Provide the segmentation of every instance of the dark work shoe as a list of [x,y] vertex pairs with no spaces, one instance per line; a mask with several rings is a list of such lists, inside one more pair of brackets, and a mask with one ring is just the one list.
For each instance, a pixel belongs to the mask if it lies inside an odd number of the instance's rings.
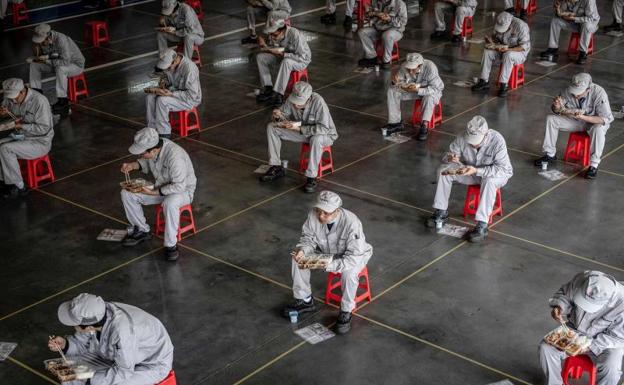
[[483,79],[479,79],[479,81],[474,85],[471,88],[472,91],[478,91],[487,90],[491,87],[490,86],[489,82]]
[[127,234],[121,242],[123,246],[129,247],[134,246],[144,241],[151,239],[151,233],[138,230],[135,226],[135,228],[132,234]]
[[264,90],[261,92],[256,97],[257,102],[265,102],[271,98],[273,94],[273,91],[272,86],[265,86]]
[[447,32],[445,31],[434,31],[430,36],[431,39],[441,39],[446,38],[447,34]]
[[321,23],[328,25],[331,25],[336,24],[336,16],[335,11],[334,13],[328,14],[323,15],[321,18]]
[[275,92],[274,92],[272,96],[266,103],[271,106],[276,108],[281,106],[283,104],[284,100],[284,98],[282,94]]
[[578,57],[576,63],[577,64],[582,65],[586,63],[587,61],[587,53],[583,51],[579,51]]
[[622,32],[622,25],[614,20],[612,24],[609,25],[604,27],[604,31],[607,32],[613,32],[611,31],[618,32]]
[[541,167],[543,162],[548,164],[548,163],[556,161],[557,158],[555,157],[551,157],[547,155],[545,155],[540,158],[539,158],[534,161],[534,165],[537,167]]
[[315,192],[318,185],[316,178],[312,178],[308,177],[307,180],[307,181],[304,187],[304,191],[307,193],[313,193]]
[[63,114],[68,108],[69,110],[69,102],[68,98],[63,98],[59,97],[56,103],[52,105],[52,112],[55,114]]
[[524,9],[520,11],[520,15],[519,18],[524,21],[526,22],[527,20],[527,16],[526,9],[525,11]]
[[271,166],[267,172],[258,179],[262,182],[271,182],[275,180],[285,176],[285,172],[283,168],[280,166]]
[[430,218],[428,218],[426,222],[426,226],[430,228],[435,228],[436,226],[436,222],[441,221],[443,227],[449,220],[449,215],[447,210],[443,210],[435,209],[434,213],[433,214]]
[[12,185],[6,189],[3,193],[3,197],[7,199],[14,199],[21,198],[27,196],[29,191],[27,187],[25,185],[24,187],[20,189],[16,186]]
[[556,48],[548,48],[547,50],[540,53],[540,57],[545,60],[550,60],[548,61],[556,62],[558,58],[558,49]]
[[421,122],[421,123],[417,138],[418,141],[426,141],[428,137],[428,122],[426,121]]
[[351,28],[353,23],[353,18],[349,16],[345,16],[344,20],[343,21],[343,26],[346,28]]
[[478,221],[476,226],[467,234],[468,238],[468,241],[472,243],[476,243],[484,241],[488,234],[488,227],[487,223],[479,221]]
[[588,179],[594,179],[597,177],[597,173],[598,171],[596,167],[590,166],[586,172],[585,174],[585,178]]
[[353,313],[349,312],[340,311],[340,312],[337,319],[336,326],[336,330],[337,334],[346,334],[350,329],[351,324],[352,314]]
[[307,312],[311,312],[315,311],[315,307],[314,300],[311,299],[309,302],[306,302],[302,299],[296,299],[294,302],[284,307],[283,314],[285,317],[289,317],[289,313],[292,311],[296,311],[300,315]]
[[166,247],[164,248],[165,252],[165,259],[168,261],[176,261],[179,257],[179,253],[177,245],[170,247]]
[[389,136],[394,133],[399,132],[403,130],[403,123],[401,122],[397,122],[399,123],[389,123],[382,127],[383,130],[385,128],[387,132],[387,136]]
[[361,67],[374,67],[377,63],[377,58],[375,57],[373,58],[363,58],[358,61],[358,65]]
[[456,35],[454,34],[451,39],[451,42],[454,43],[458,43],[462,41],[462,37],[458,34]]
[[257,42],[257,36],[254,36],[253,35],[246,37],[241,40],[241,44],[245,45],[246,44],[256,44]]
[[504,98],[507,96],[508,90],[508,84],[506,83],[500,85],[498,93],[498,97]]

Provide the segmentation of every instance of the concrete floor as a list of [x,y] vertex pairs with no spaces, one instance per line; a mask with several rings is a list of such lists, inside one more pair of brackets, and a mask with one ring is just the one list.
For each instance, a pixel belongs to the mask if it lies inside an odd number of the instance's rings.
[[[411,17],[401,47],[401,56],[416,50],[436,62],[446,86],[443,99],[444,123],[434,131],[428,142],[396,144],[383,140],[378,129],[386,118],[385,89],[391,73],[354,74],[361,51],[355,34],[319,24],[323,0],[293,0],[293,25],[307,32],[314,57],[309,69],[311,84],[328,102],[340,136],[333,149],[336,171],[320,184],[342,195],[345,207],[358,214],[375,252],[369,264],[373,301],[355,315],[351,332],[315,346],[302,342],[279,312],[290,298],[290,253],[314,197],[300,192],[304,180],[294,171],[274,185],[259,185],[253,170],[266,160],[265,126],[271,113],[248,96],[259,83],[252,50],[239,44],[245,26],[243,1],[204,0],[206,41],[202,48],[202,132],[176,141],[190,153],[199,181],[193,206],[199,232],[181,241],[181,259],[176,263],[164,262],[159,239],[132,249],[94,239],[103,228],[123,228],[126,223],[118,193],[120,163],[132,157],[126,152],[135,131],[144,125],[144,97],[141,89],[154,63],[156,43],[153,31],[160,7],[153,1],[50,23],[77,40],[87,59],[90,97],[74,107],[72,115],[58,123],[51,156],[58,180],[17,202],[0,202],[0,239],[3,268],[0,272],[0,340],[20,343],[10,359],[0,364],[0,385],[23,385],[55,383],[43,369],[42,361],[55,355],[45,349],[47,335],[69,333],[55,318],[58,304],[82,292],[96,293],[108,300],[134,304],[156,315],[167,327],[175,345],[174,366],[180,385],[255,384],[484,384],[510,377],[514,383],[538,385],[543,381],[537,358],[537,344],[542,336],[557,325],[550,318],[547,299],[564,282],[581,270],[598,269],[624,279],[620,210],[624,210],[624,138],[621,119],[611,126],[598,179],[586,181],[578,165],[559,162],[555,166],[569,177],[556,183],[538,176],[531,160],[539,154],[551,98],[567,85],[572,75],[584,69],[607,90],[614,110],[623,104],[624,39],[596,34],[595,53],[583,68],[562,55],[557,67],[545,68],[533,63],[547,42],[551,3],[539,3],[539,13],[531,17],[533,49],[526,66],[526,85],[499,100],[493,90],[485,96],[451,84],[478,75],[482,48],[476,44],[455,45],[428,40],[432,27],[431,3],[422,15]],[[504,218],[497,218],[486,244],[474,245],[427,230],[422,223],[430,213],[439,158],[474,114],[481,114],[506,137],[515,174],[503,191]],[[0,41],[0,56],[1,78],[28,75],[24,59],[29,54],[31,26],[6,33]],[[96,19],[108,20],[112,43],[100,48],[89,48],[81,39],[83,22]],[[500,4],[481,4],[475,19],[475,38],[492,29],[491,10],[500,10]],[[338,310],[321,305],[318,312],[302,318],[299,327],[318,321],[331,326]],[[449,208],[459,223],[468,223],[460,216],[466,188],[456,187]],[[325,274],[313,274],[314,296],[323,298]],[[297,164],[299,146],[286,143],[284,157]],[[611,22],[610,2],[599,4],[603,25]],[[408,121],[412,106],[405,103],[404,116]],[[567,139],[564,133],[558,144],[561,152]],[[53,83],[45,84],[45,93],[52,94]],[[562,32],[562,45],[567,44],[569,33]]]

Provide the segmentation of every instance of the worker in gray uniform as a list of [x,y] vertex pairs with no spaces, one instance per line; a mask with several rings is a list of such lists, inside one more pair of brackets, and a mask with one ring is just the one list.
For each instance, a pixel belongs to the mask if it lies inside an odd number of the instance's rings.
[[429,60],[425,60],[421,54],[417,53],[408,53],[405,61],[400,68],[392,77],[392,81],[387,91],[388,121],[386,127],[388,135],[403,129],[403,124],[401,120],[401,100],[421,99],[421,123],[417,139],[423,141],[427,139],[428,133],[428,125],[431,120],[435,107],[440,101],[444,87],[444,84],[438,73],[435,63]]
[[544,59],[548,59],[552,58],[552,61],[556,61],[558,57],[559,40],[561,29],[569,30],[580,34],[579,43],[579,52],[577,60],[577,64],[584,64],[587,59],[587,54],[590,41],[591,35],[597,31],[600,18],[596,4],[596,0],[555,0],[554,5],[554,15],[551,21],[548,48],[539,55]]
[[299,241],[291,255],[294,302],[283,309],[284,316],[288,317],[290,312],[294,311],[300,314],[315,310],[310,281],[310,270],[299,268],[300,259],[319,253],[326,254],[333,254],[333,260],[326,266],[325,271],[329,272],[340,273],[342,295],[339,314],[336,325],[336,333],[343,334],[349,331],[359,281],[358,275],[366,266],[372,255],[374,249],[366,241],[361,222],[355,214],[343,208],[341,199],[336,193],[329,191],[321,191],[302,228],[302,233]]
[[[94,376],[86,382],[91,385],[153,385],[161,382],[171,372],[174,348],[167,331],[161,322],[154,316],[132,305],[114,302],[106,302],[100,297],[92,294],[82,293],[71,300],[60,304],[57,314],[59,321],[64,325],[74,327],[75,331],[73,335],[51,337],[47,347],[52,351],[62,350],[67,357],[79,360],[81,356],[94,356],[105,362],[112,362],[109,368],[96,368]],[[63,383],[65,385],[84,385],[86,380],[77,380]]]
[[531,0],[521,0],[521,5],[522,7],[518,16],[515,11],[515,1],[513,0],[504,0],[504,11],[511,14],[516,17],[520,18],[521,20],[526,21],[527,15],[527,8],[529,7],[530,1]]
[[309,161],[305,174],[307,181],[303,191],[310,193],[316,192],[317,184],[318,167],[321,160],[323,147],[331,146],[338,137],[337,131],[328,107],[321,95],[313,92],[311,85],[306,82],[300,81],[293,86],[293,90],[286,102],[279,108],[273,111],[273,122],[267,125],[267,134],[269,161],[270,169],[260,177],[260,182],[271,182],[286,175],[280,158],[282,140],[309,144],[310,148]]
[[23,0],[0,0],[0,34],[4,31],[5,27],[4,19],[5,19],[9,2],[15,4],[19,4],[23,2]]
[[0,180],[5,183],[3,195],[7,198],[15,198],[26,195],[28,190],[24,183],[20,170],[18,159],[36,159],[49,153],[54,135],[53,124],[53,117],[48,100],[40,93],[24,86],[22,79],[16,78],[9,78],[2,82],[4,100],[0,108],[0,117],[16,117],[14,132],[8,137],[0,139]]
[[[321,23],[328,25],[336,24],[336,0],[326,0],[326,14],[321,17]],[[343,26],[350,28],[353,23],[353,14],[356,0],[345,0],[345,16],[343,22]]]
[[[572,280],[561,287],[549,301],[552,319],[560,323],[565,322],[568,327],[579,332],[591,339],[591,346],[581,353],[590,357],[596,367],[597,377],[596,385],[617,385],[620,381],[622,370],[622,361],[624,354],[624,286],[613,277],[598,271],[585,271],[576,275]],[[547,379],[547,385],[562,385],[562,363],[568,354],[542,341],[539,346],[540,363]]]
[[597,175],[597,169],[600,162],[604,148],[606,133],[614,119],[606,91],[600,86],[592,82],[591,76],[587,73],[580,73],[573,76],[571,85],[554,98],[551,108],[554,113],[547,116],[545,135],[542,149],[545,155],[535,161],[536,167],[541,167],[543,163],[555,162],[556,158],[556,144],[559,131],[570,132],[586,132],[590,137],[590,166],[585,174],[585,178],[594,179]]
[[84,71],[85,59],[80,50],[73,40],[69,37],[57,31],[52,31],[48,24],[39,24],[35,29],[32,39],[35,56],[29,66],[29,83],[30,87],[42,93],[42,79],[44,73],[53,72],[56,78],[56,91],[57,101],[52,107],[53,113],[65,116],[69,113],[68,86],[68,78],[79,75]]
[[447,38],[445,18],[445,13],[453,14],[454,16],[451,22],[454,26],[451,41],[454,42],[462,42],[461,35],[463,27],[464,17],[473,17],[478,4],[476,0],[437,0],[435,4],[435,29],[431,36],[432,39],[443,39]]
[[193,165],[187,152],[177,144],[167,139],[160,138],[156,130],[150,127],[146,127],[137,132],[134,138],[134,142],[129,149],[130,154],[139,156],[137,161],[122,164],[121,173],[129,173],[134,170],[139,170],[146,174],[151,173],[155,179],[154,186],[145,187],[138,193],[122,190],[121,197],[126,216],[130,225],[127,236],[122,241],[122,246],[134,246],[142,241],[151,239],[150,228],[146,221],[142,206],[161,204],[163,211],[165,222],[164,243],[166,260],[173,261],[178,259],[177,237],[179,225],[181,207],[192,203],[197,181],[194,171]]
[[612,4],[613,18],[613,22],[609,25],[604,27],[604,31],[608,33],[611,32],[621,32],[624,30],[622,26],[622,19],[624,8],[624,0],[614,0]]
[[186,3],[175,0],[163,0],[162,3],[160,23],[157,29],[157,40],[159,53],[162,54],[168,49],[168,42],[182,43],[184,50],[184,56],[191,59],[193,56],[194,45],[199,46],[203,44],[204,40],[204,32],[202,26],[194,9]]
[[198,67],[187,57],[177,53],[171,49],[167,49],[160,57],[156,67],[165,74],[161,79],[160,86],[146,89],[146,115],[147,125],[156,129],[162,137],[171,138],[171,126],[169,120],[169,112],[189,110],[201,104],[202,96]]
[[[473,91],[480,91],[490,89],[489,79],[492,66],[494,62],[500,60],[502,63],[502,68],[498,77],[499,87],[498,97],[506,97],[508,90],[508,84],[512,71],[514,65],[521,64],[525,62],[531,47],[529,27],[525,22],[517,18],[506,12],[501,12],[497,16],[493,34],[489,36],[485,36],[486,43],[482,58],[481,67],[481,73],[478,83],[471,87]],[[494,43],[495,47],[491,46]]]
[[440,168],[439,173],[433,207],[435,210],[432,216],[427,221],[427,227],[435,227],[439,224],[443,225],[448,221],[449,215],[447,209],[453,181],[467,185],[480,184],[480,199],[475,217],[477,224],[467,235],[469,242],[481,242],[487,237],[489,219],[494,207],[497,189],[502,188],[513,175],[513,170],[508,153],[505,140],[501,134],[493,129],[489,129],[486,120],[481,116],[477,115],[468,122],[465,134],[457,137],[451,144],[449,152],[445,155],[443,161],[447,164]]
[[364,58],[360,59],[358,64],[363,67],[370,67],[377,64],[377,56],[376,43],[380,38],[383,45],[382,68],[387,69],[391,68],[391,61],[394,44],[401,40],[408,21],[407,11],[407,7],[403,0],[378,0],[373,3],[371,8],[368,13],[370,20],[371,26],[358,29],[358,33],[364,52]]
[[[257,97],[257,101],[277,107],[282,104],[283,100],[290,77],[292,71],[301,71],[307,68],[311,61],[312,55],[305,36],[297,29],[286,25],[284,20],[268,20],[264,30],[268,36],[266,40],[262,37],[257,38],[262,52],[258,53],[256,58],[261,82],[263,89]],[[278,66],[279,68],[274,85],[272,78],[271,69]]]
[[266,20],[287,20],[290,16],[292,8],[287,0],[247,0],[247,19],[248,29],[251,35],[241,40],[241,44],[253,44],[257,43],[256,26],[256,12],[261,12],[266,15]]

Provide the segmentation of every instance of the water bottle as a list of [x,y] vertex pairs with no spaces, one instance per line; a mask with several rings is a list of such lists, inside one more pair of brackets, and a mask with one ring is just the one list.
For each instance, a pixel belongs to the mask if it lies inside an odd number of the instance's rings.
[[542,162],[541,167],[542,171],[547,171],[548,167],[548,162]]
[[378,73],[379,73],[380,69],[380,67],[377,63],[377,65],[375,65],[375,72]]
[[290,311],[289,314],[290,322],[294,324],[298,322],[298,312],[296,311]]
[[443,226],[443,222],[441,218],[436,218],[435,223],[437,232],[441,230]]

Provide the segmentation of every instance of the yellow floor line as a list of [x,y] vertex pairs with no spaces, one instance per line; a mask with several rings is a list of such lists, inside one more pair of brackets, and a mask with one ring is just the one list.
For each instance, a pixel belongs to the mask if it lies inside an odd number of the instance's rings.
[[7,356],[7,361],[8,361],[19,366],[24,369],[41,378],[44,380],[53,384],[60,385],[60,383],[52,379],[36,370],[25,364],[14,358],[9,356],[8,358]]
[[49,192],[44,190],[36,190],[43,194],[64,202],[80,208],[109,219],[127,226],[128,224],[127,222],[96,210],[95,210],[83,205]]
[[146,124],[130,119],[124,118],[120,116],[107,112],[91,107],[84,105],[79,104],[75,104],[71,106],[73,107],[71,108],[80,108],[105,115],[115,119],[123,121],[132,124],[132,125],[144,127],[145,125]]
[[93,170],[113,163],[119,162],[125,159],[130,157],[134,157],[136,155],[129,154],[124,156],[90,167],[76,172],[56,179],[54,183],[58,183],[59,182],[76,176]]
[[304,345],[308,343],[304,340],[286,351],[253,371],[244,377],[233,384],[234,385],[238,385],[243,383],[255,375],[264,370],[283,358]]

